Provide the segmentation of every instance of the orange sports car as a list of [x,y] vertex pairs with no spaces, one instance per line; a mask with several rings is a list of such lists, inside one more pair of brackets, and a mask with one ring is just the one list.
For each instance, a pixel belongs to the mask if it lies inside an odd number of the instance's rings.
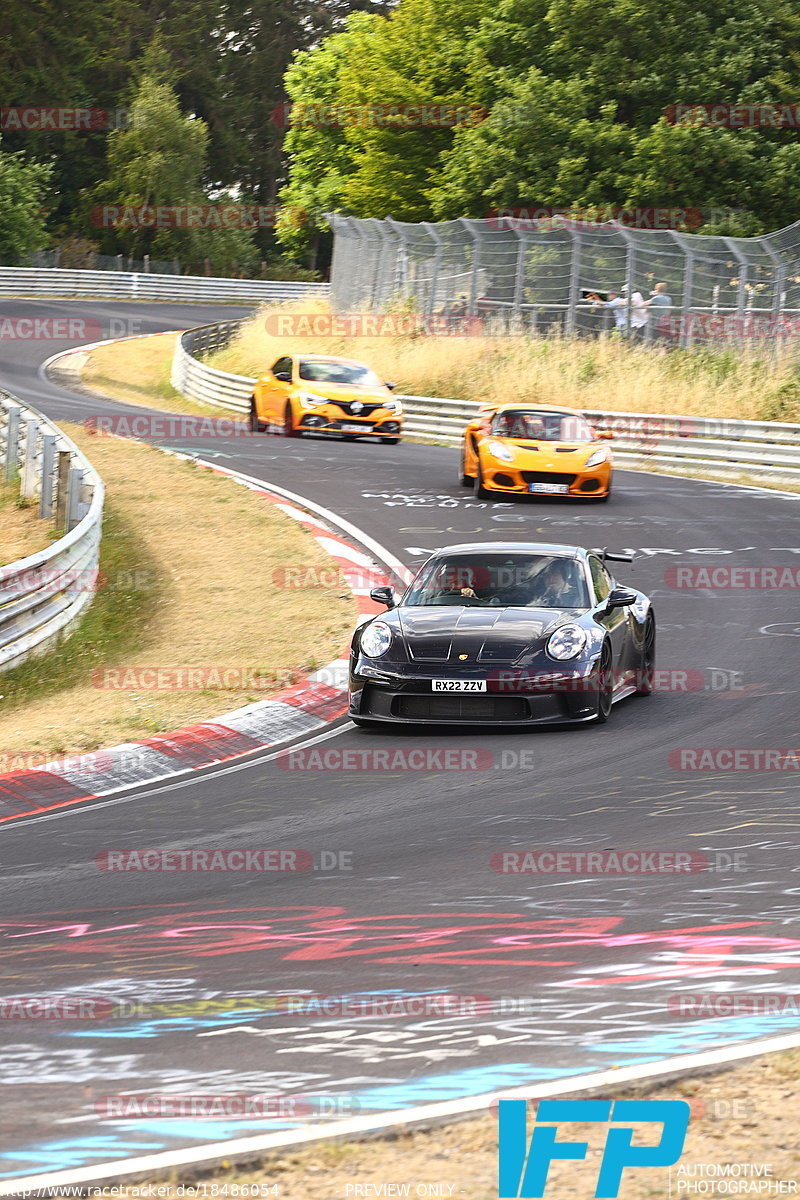
[[541,404],[512,402],[494,406],[483,406],[465,430],[459,475],[461,485],[473,487],[477,497],[485,498],[494,493],[555,495],[607,501],[611,492],[613,466],[610,452],[604,441],[614,436],[608,431],[596,432],[580,411]]
[[337,434],[351,440],[361,436],[375,436],[389,444],[397,444],[402,433],[403,409],[401,401],[392,395],[392,384],[385,383],[366,365],[351,359],[320,355],[296,354],[281,356],[268,372],[258,378],[250,403],[250,427],[254,433],[276,426],[288,437],[295,437],[304,432]]

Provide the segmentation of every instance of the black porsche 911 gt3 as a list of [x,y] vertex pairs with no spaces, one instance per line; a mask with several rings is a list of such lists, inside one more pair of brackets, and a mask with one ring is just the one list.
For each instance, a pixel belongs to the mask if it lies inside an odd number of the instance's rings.
[[442,548],[427,560],[399,600],[390,588],[374,588],[372,598],[387,605],[388,612],[367,621],[354,633],[350,661],[350,719],[366,727],[377,723],[516,725],[607,722],[614,702],[634,693],[644,695],[652,692],[656,629],[653,607],[645,594],[616,582],[608,568],[609,561],[631,561],[631,556],[565,545],[537,543],[474,543]]

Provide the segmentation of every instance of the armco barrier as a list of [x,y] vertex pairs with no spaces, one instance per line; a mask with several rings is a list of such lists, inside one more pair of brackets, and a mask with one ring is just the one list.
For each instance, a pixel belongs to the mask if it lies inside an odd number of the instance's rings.
[[76,446],[43,415],[6,392],[0,391],[0,467],[6,483],[19,481],[21,497],[37,505],[39,517],[65,526],[65,535],[44,550],[0,568],[0,670],[4,670],[47,648],[76,620],[91,601],[96,590],[104,496],[103,482]]
[[324,283],[197,277],[97,270],[70,270],[54,268],[26,268],[8,267],[0,269],[0,296],[26,297],[39,295],[64,298],[106,298],[147,301],[254,304],[298,299],[309,294],[324,297],[329,295],[329,285]]
[[[800,424],[583,409],[596,429],[615,432],[614,458],[621,463],[640,467],[647,464],[714,471],[725,474],[753,473],[768,478],[800,480]],[[227,344],[239,322],[226,322],[189,329],[177,341],[173,362],[172,383],[187,398],[246,415],[255,379],[232,374],[210,367],[202,358]],[[460,444],[466,422],[475,416],[480,407],[478,402],[412,395],[398,395],[406,407],[406,432],[420,439],[454,445]]]

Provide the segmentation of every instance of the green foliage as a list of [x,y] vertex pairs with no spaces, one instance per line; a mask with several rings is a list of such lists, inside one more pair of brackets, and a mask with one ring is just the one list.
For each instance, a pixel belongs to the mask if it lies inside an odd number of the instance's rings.
[[0,262],[13,265],[20,262],[29,252],[42,248],[46,243],[44,201],[51,173],[49,165],[31,161],[26,162],[23,155],[4,152],[0,149]]

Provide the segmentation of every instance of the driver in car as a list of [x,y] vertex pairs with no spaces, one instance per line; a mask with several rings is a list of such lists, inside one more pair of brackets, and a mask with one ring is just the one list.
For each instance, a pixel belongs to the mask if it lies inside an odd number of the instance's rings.
[[567,608],[580,604],[581,598],[574,580],[574,567],[557,560],[550,563],[546,569],[536,579],[536,592],[530,603],[546,607]]
[[472,585],[474,578],[472,569],[468,567],[462,567],[448,566],[441,574],[437,588],[432,592],[429,603],[436,604],[459,596],[478,600],[478,596]]

